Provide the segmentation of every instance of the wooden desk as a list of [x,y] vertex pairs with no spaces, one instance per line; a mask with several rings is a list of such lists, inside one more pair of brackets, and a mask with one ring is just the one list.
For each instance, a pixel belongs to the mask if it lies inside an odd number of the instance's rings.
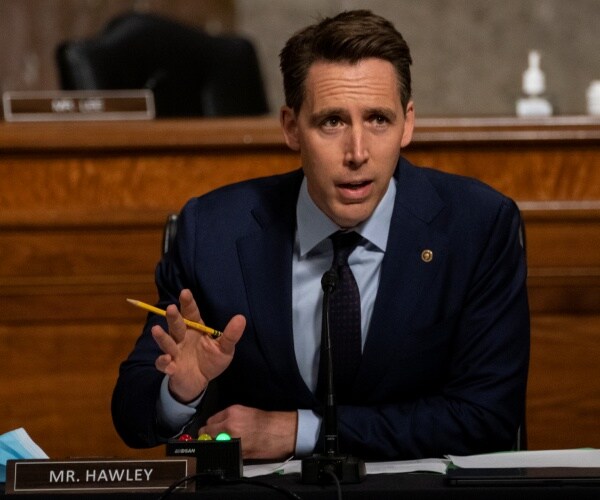
[[[275,118],[101,123],[0,123],[0,304],[0,357],[2,363],[0,420],[3,432],[22,425],[52,457],[85,455],[134,456],[161,456],[163,449],[141,452],[125,449],[113,430],[109,409],[110,397],[120,361],[127,355],[140,331],[145,314],[125,304],[126,296],[154,302],[153,271],[160,254],[161,227],[168,213],[177,211],[188,198],[238,180],[292,170],[300,164],[297,155],[286,149]],[[413,162],[479,178],[516,199],[523,211],[527,226],[530,272],[529,282],[532,311],[532,354],[528,409],[529,448],[600,447],[600,376],[600,121],[579,116],[533,121],[506,119],[421,119],[412,144],[405,153]]]

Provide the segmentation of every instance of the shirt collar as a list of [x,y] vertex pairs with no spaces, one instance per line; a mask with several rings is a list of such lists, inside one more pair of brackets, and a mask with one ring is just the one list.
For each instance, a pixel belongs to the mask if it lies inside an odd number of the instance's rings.
[[[297,203],[297,239],[299,244],[300,256],[304,256],[332,234],[341,229],[318,208],[308,193],[306,177],[302,182]],[[372,215],[365,221],[355,228],[356,231],[382,251],[386,249],[389,230],[395,200],[396,188],[396,180],[392,177],[385,194]]]

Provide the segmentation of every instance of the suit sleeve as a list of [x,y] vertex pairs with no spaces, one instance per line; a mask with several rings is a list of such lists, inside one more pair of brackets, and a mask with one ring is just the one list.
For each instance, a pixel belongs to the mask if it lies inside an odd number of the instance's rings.
[[[152,447],[165,442],[173,430],[160,428],[157,412],[157,404],[164,375],[155,368],[155,360],[162,353],[151,334],[151,330],[154,325],[159,324],[168,331],[166,320],[159,315],[149,314],[141,335],[138,339],[133,350],[120,366],[119,375],[113,394],[111,408],[114,426],[120,436],[128,446],[136,448]],[[156,267],[155,278],[159,299],[157,306],[164,309],[170,304],[178,304],[179,291],[184,287],[182,281],[179,249],[184,247],[176,241],[173,248],[164,256]]]
[[343,406],[339,408],[340,447],[362,458],[390,458],[438,457],[447,454],[469,454],[511,449],[525,412],[525,398],[529,357],[530,326],[526,284],[526,261],[521,219],[518,209],[512,201],[505,199],[501,205],[485,246],[469,284],[462,309],[453,325],[452,342],[446,378],[437,390],[410,400],[376,406]]

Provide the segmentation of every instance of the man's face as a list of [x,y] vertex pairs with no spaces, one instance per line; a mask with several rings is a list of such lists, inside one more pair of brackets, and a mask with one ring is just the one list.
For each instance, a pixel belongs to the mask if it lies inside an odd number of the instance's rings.
[[281,121],[286,142],[291,149],[300,152],[309,194],[317,206],[341,228],[353,227],[370,217],[384,195],[394,171],[402,148],[409,144],[412,137],[414,118],[413,102],[408,103],[406,115],[401,105],[396,74],[390,62],[370,57],[355,64],[320,61],[310,67],[305,84],[305,99],[298,113],[284,106],[281,111]]

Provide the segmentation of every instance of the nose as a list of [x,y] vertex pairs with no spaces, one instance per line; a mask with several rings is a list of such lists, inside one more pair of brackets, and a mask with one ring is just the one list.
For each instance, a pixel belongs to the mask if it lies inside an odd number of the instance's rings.
[[353,126],[348,128],[345,148],[346,148],[344,159],[346,165],[352,168],[357,168],[367,162],[369,158],[367,143],[365,132],[361,126]]

